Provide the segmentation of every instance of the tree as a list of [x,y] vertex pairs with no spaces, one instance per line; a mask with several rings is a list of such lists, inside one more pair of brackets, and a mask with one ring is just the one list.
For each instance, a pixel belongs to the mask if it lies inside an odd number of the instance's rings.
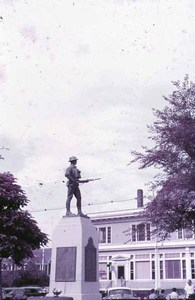
[[33,259],[29,259],[24,269],[19,270],[18,275],[13,282],[14,286],[37,285],[40,286],[48,286],[49,284],[49,277],[46,272],[47,271],[40,270]]
[[1,173],[0,176],[0,300],[2,299],[2,281],[1,266],[3,258],[12,258],[17,265],[21,264],[23,259],[33,257],[33,250],[41,247],[47,244],[48,240],[47,235],[40,230],[36,222],[29,213],[29,212],[23,209],[29,201],[26,196],[24,192],[20,186],[16,184],[16,179],[13,175],[9,173]]
[[3,287],[7,287],[16,286],[13,283],[19,278],[19,274],[18,270],[4,270],[2,273],[2,285]]
[[142,169],[152,166],[163,171],[155,177],[151,187],[155,192],[155,196],[150,199],[151,200],[146,206],[143,213],[146,218],[154,225],[154,229],[153,233],[163,240],[169,237],[171,233],[178,229],[185,228],[194,230],[195,208],[195,117],[195,84],[189,81],[187,74],[183,82],[177,81],[173,82],[174,87],[176,88],[170,96],[164,98],[168,104],[161,111],[154,108],[154,114],[157,120],[150,126],[148,126],[150,136],[149,137],[153,142],[154,146],[150,148],[143,146],[143,153],[132,151],[134,158],[131,162],[139,161],[139,168]]

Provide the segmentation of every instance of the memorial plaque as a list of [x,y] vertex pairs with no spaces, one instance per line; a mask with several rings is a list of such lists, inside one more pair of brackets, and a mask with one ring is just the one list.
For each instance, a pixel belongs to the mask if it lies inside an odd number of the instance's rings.
[[97,280],[97,250],[94,245],[93,243],[93,239],[91,237],[88,239],[88,243],[85,247],[85,281],[88,282],[96,282]]
[[59,247],[57,248],[56,259],[56,268],[55,281],[58,282],[74,282],[76,277],[76,247]]

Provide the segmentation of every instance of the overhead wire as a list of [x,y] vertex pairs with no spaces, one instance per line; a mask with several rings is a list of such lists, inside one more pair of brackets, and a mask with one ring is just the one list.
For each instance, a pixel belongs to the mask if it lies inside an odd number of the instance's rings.
[[[137,197],[134,198],[121,200],[113,200],[104,202],[92,203],[85,204],[81,205],[84,207],[91,206],[103,205],[108,204],[112,204],[122,202],[133,201],[137,200]],[[52,211],[57,210],[61,210],[66,208],[64,207],[59,207],[57,208],[48,208],[37,210],[29,210],[29,212],[34,212],[32,213],[41,212]],[[75,207],[76,209],[76,206],[72,206]]]

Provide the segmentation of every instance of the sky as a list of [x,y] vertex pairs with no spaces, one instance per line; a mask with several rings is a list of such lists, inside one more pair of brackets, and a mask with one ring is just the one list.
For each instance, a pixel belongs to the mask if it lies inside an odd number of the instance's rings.
[[[146,202],[150,193],[148,184],[159,171],[154,169],[138,170],[138,164],[130,164],[132,150],[140,151],[142,146],[151,146],[147,125],[151,125],[155,120],[153,109],[163,109],[166,103],[162,95],[169,96],[173,90],[172,81],[178,80],[183,81],[185,74],[189,74],[190,80],[195,81],[195,2],[191,0],[91,0],[0,0],[0,7],[0,120],[0,153],[4,158],[0,163],[0,172],[10,172],[18,179],[17,183],[21,185],[30,201],[27,208],[38,223],[39,227],[51,237],[54,228],[64,214],[67,191],[64,174],[70,156],[74,155],[78,157],[78,165],[83,179],[100,177],[100,180],[81,185],[83,212],[87,214],[108,211],[136,208],[136,199],[137,189],[143,189]],[[75,198],[71,204],[75,212]]]

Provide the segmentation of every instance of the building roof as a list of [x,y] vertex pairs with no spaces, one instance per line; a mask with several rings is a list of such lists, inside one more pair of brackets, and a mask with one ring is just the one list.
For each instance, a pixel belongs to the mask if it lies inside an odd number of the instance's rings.
[[143,211],[143,207],[139,208],[131,209],[129,209],[113,211],[101,212],[97,213],[93,213],[89,214],[90,219],[95,223],[100,222],[102,223],[103,220],[107,221],[116,220],[122,220],[140,216],[141,218],[141,214]]

